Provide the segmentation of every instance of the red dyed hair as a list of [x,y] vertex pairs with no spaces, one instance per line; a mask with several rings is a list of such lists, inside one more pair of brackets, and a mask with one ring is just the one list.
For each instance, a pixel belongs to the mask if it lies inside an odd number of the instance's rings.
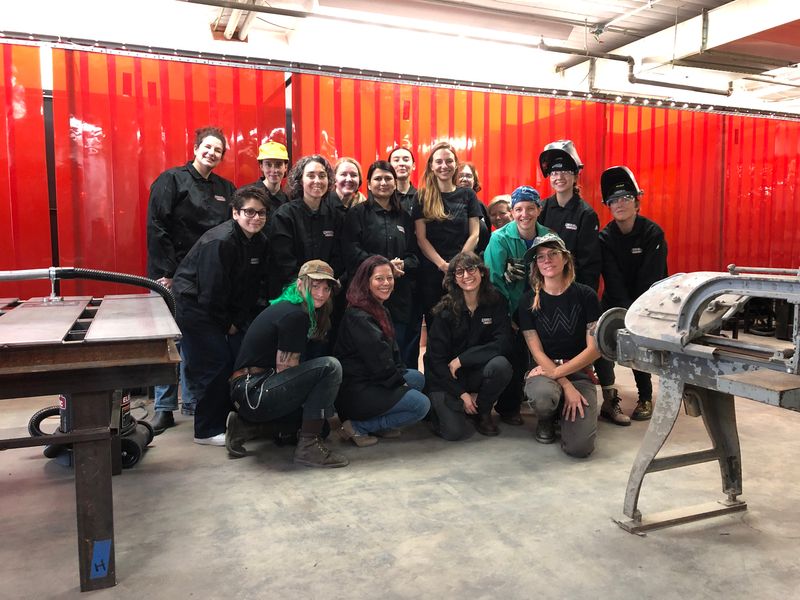
[[370,290],[370,278],[378,266],[387,265],[391,266],[391,262],[383,256],[373,255],[363,261],[356,271],[350,283],[346,296],[349,306],[358,308],[366,312],[376,320],[387,339],[393,340],[395,336],[394,329],[387,310],[373,296]]

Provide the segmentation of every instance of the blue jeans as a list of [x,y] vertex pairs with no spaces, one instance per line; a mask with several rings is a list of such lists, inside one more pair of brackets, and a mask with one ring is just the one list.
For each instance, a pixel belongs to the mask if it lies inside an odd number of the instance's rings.
[[[154,390],[155,394],[155,403],[154,408],[156,412],[165,411],[174,411],[178,409],[178,387],[180,384],[181,392],[181,397],[184,408],[194,410],[196,402],[191,396],[185,384],[185,363],[182,359],[179,368],[179,381],[175,384],[155,386]],[[176,346],[180,352],[180,341],[176,341]]]
[[430,402],[427,396],[422,393],[425,383],[424,375],[420,371],[412,369],[406,369],[404,379],[410,388],[393,407],[383,414],[371,419],[361,421],[351,420],[351,424],[357,433],[364,434],[390,429],[397,429],[418,422],[426,416],[430,409]]

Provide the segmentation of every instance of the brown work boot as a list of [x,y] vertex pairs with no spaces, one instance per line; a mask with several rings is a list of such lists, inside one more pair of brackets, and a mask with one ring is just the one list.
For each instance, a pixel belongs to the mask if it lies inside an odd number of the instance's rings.
[[605,419],[617,425],[624,426],[629,426],[632,420],[622,412],[620,405],[621,399],[618,394],[616,388],[602,388],[603,402],[600,411],[600,416]]
[[496,436],[501,432],[497,426],[493,421],[491,414],[480,414],[475,420],[475,426],[478,433],[487,436]]
[[228,415],[226,423],[225,444],[228,453],[231,458],[238,458],[246,456],[247,452],[243,445],[245,441],[258,437],[260,429],[259,425],[244,421],[239,417],[237,413],[232,411]]
[[349,465],[349,460],[343,455],[332,451],[326,447],[319,435],[300,434],[293,459],[294,463],[312,467],[329,468],[343,467]]
[[644,421],[649,420],[652,416],[652,399],[646,399],[642,400],[640,399],[637,404],[636,408],[635,408],[631,417],[633,420],[640,421]]
[[345,420],[338,431],[341,438],[346,441],[349,440],[359,447],[365,447],[374,445],[378,443],[378,438],[374,436],[365,434],[358,434],[355,430],[350,420]]

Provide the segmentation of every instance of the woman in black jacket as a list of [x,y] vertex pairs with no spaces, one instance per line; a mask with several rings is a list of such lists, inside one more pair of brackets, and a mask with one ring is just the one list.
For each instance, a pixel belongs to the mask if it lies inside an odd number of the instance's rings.
[[377,443],[377,437],[398,437],[399,428],[422,420],[430,409],[430,402],[423,392],[425,378],[419,371],[406,369],[401,360],[389,313],[383,304],[391,296],[394,286],[394,269],[391,262],[383,256],[375,255],[366,259],[356,271],[347,293],[348,304],[333,353],[342,365],[343,379],[336,405],[342,424],[340,435],[360,447]]
[[397,177],[394,169],[387,161],[378,160],[370,166],[367,173],[369,194],[366,202],[352,206],[346,215],[343,239],[343,251],[347,273],[352,277],[361,263],[370,256],[379,255],[389,259],[394,269],[395,285],[393,292],[385,304],[391,316],[397,342],[404,363],[408,366],[416,366],[411,359],[409,338],[413,336],[413,282],[419,263],[413,223],[410,216],[402,207],[397,192]]
[[490,283],[488,270],[477,255],[471,252],[461,252],[450,261],[444,280],[447,293],[433,310],[435,318],[428,335],[427,348],[424,360],[428,389],[435,416],[434,425],[437,434],[448,440],[459,440],[468,434],[467,417],[472,418],[479,433],[489,436],[498,435],[499,430],[491,418],[492,407],[511,379],[512,369],[507,357],[511,349],[511,325],[506,302]]
[[225,424],[230,405],[227,382],[245,330],[255,316],[259,288],[264,274],[262,260],[268,242],[261,232],[266,222],[268,201],[262,186],[248,186],[235,191],[232,201],[233,218],[205,233],[192,248],[179,266],[174,276],[172,288],[177,304],[176,320],[182,332],[181,353],[184,365],[185,385],[196,402],[194,426],[196,444],[225,446]]

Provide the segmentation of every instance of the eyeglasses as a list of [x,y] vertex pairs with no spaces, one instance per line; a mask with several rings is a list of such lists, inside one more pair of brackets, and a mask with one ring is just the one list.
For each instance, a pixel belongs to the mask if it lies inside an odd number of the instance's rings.
[[478,267],[474,265],[462,268],[460,267],[455,269],[454,274],[456,278],[463,278],[466,274],[473,275],[478,271]]
[[632,202],[636,199],[633,195],[627,195],[615,197],[608,199],[607,204],[609,207],[619,202],[626,204]]
[[552,170],[549,175],[551,178],[555,178],[568,175],[571,175],[575,174],[571,171],[563,170]]
[[551,261],[556,259],[562,252],[557,250],[546,252],[536,255],[535,259],[537,263],[545,262],[547,260]]
[[257,210],[250,208],[243,208],[238,211],[246,217],[252,219],[257,217],[261,219],[265,219],[267,215],[267,209]]

